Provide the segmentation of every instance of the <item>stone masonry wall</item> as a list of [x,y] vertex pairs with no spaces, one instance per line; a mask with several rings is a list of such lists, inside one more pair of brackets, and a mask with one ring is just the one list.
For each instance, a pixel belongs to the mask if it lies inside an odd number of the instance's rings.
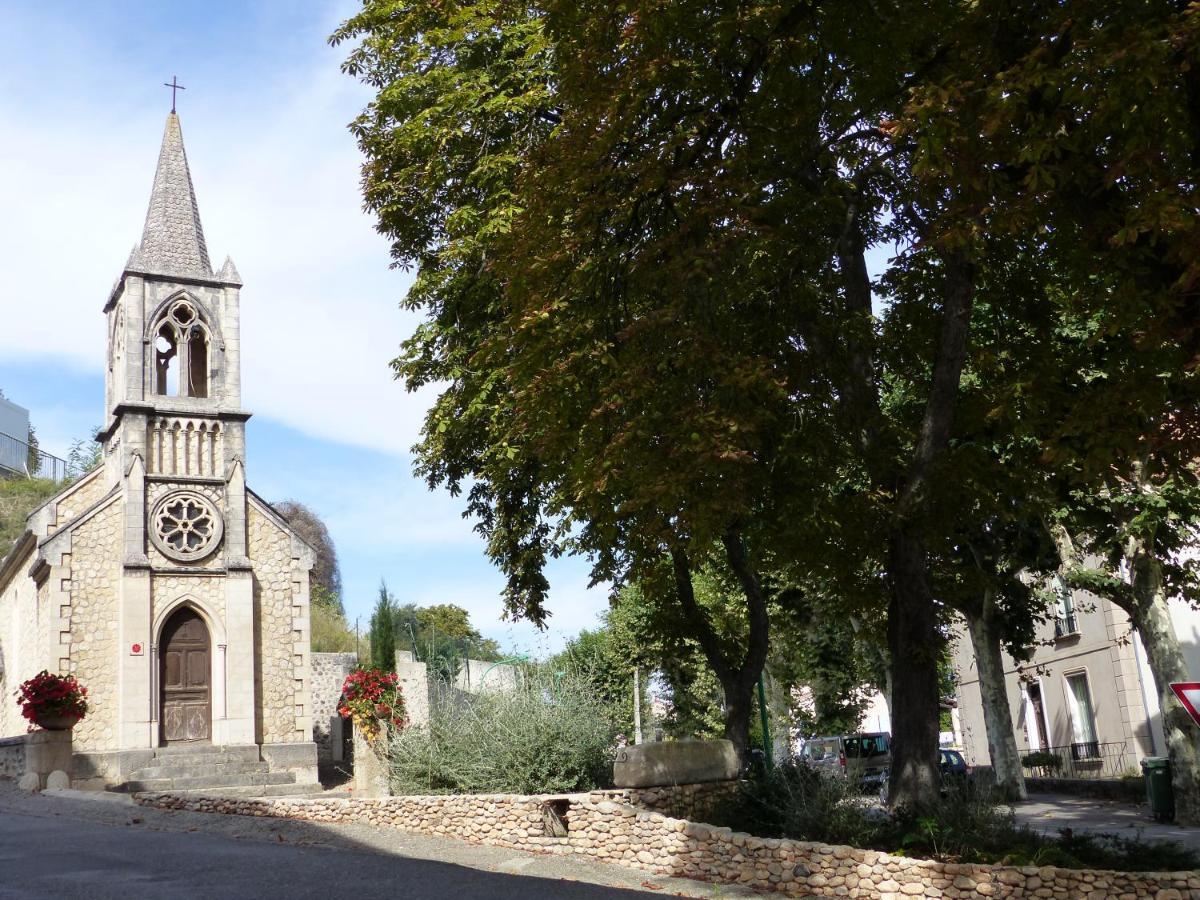
[[675,818],[693,821],[704,821],[724,803],[733,799],[738,790],[738,781],[719,781],[712,782],[645,788],[625,789],[613,793],[617,799],[626,799],[631,805]]
[[317,744],[319,760],[332,760],[330,737],[331,719],[337,715],[337,704],[345,678],[357,663],[357,653],[317,653],[311,653],[311,705],[313,720],[313,739]]
[[117,691],[119,682],[117,669],[120,659],[119,636],[118,593],[123,544],[123,514],[120,504],[113,503],[77,527],[73,535],[70,590],[70,671],[88,690],[89,713],[74,729],[75,749],[91,751],[115,750],[119,748]]
[[26,744],[24,735],[5,738],[0,738],[0,778],[16,780],[25,772]]
[[[226,608],[225,584],[222,578],[209,575],[163,575],[155,573],[152,577],[152,594],[153,616],[158,617],[160,613],[181,597],[187,595],[195,598],[204,604],[224,623]],[[215,644],[217,639],[210,634],[210,639]],[[215,646],[210,651],[215,654],[216,650]]]
[[[954,864],[892,856],[876,851],[796,841],[760,838],[635,808],[627,791],[537,797],[502,795],[392,797],[376,799],[243,799],[147,793],[136,795],[136,802],[161,808],[286,818],[331,823],[362,823],[525,850],[579,855],[657,874],[695,878],[795,896],[832,896],[902,900],[907,897],[981,898],[1036,897],[1057,900],[1152,897],[1156,900],[1200,900],[1200,872],[1138,873]],[[566,823],[566,836],[551,837],[556,822]]]
[[303,712],[296,709],[297,662],[294,657],[293,566],[291,536],[251,505],[247,503],[249,552],[254,570],[254,589],[257,621],[260,632],[260,666],[262,707],[259,711],[263,743],[280,743],[310,739],[297,734],[297,718]]

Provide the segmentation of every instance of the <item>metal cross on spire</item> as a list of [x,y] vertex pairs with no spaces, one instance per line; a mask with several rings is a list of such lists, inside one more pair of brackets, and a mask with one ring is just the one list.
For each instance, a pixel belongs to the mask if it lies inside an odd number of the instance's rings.
[[172,88],[172,105],[171,112],[173,115],[176,111],[176,94],[177,90],[182,90],[187,88],[177,83],[177,76],[173,75],[171,83],[163,83],[163,85]]

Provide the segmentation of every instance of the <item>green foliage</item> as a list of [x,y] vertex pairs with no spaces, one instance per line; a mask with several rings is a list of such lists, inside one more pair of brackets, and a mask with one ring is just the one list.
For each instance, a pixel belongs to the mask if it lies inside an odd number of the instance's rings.
[[[639,656],[645,645],[635,645],[634,639],[619,628],[610,613],[599,628],[592,630],[585,629],[567,643],[566,647],[548,661],[547,666],[551,671],[571,671],[588,683],[593,694],[605,710],[604,718],[614,734],[621,733],[632,739],[634,732],[633,659]],[[646,702],[646,683],[650,674],[648,670],[642,673],[642,721],[646,727],[650,727],[649,708]]]
[[486,661],[495,661],[501,658],[499,646],[494,640],[485,638],[471,625],[467,611],[453,604],[443,604],[420,608],[414,604],[394,605],[393,616],[395,641],[398,648],[413,651],[415,659],[428,663],[430,672],[444,681],[452,682],[458,674],[461,661],[468,658]]
[[[970,561],[960,551],[983,534],[1046,514],[1049,481],[1096,478],[1158,429],[1167,373],[1194,372],[1200,325],[1195,316],[1198,122],[1195,79],[1200,10],[1175,3],[982,4],[885,2],[851,21],[814,4],[749,3],[584,5],[368,1],[332,38],[354,43],[344,68],[378,93],[352,127],[364,155],[364,197],[400,264],[418,270],[406,303],[426,316],[393,365],[409,387],[441,386],[417,449],[418,471],[432,484],[460,491],[505,579],[509,610],[543,623],[547,560],[564,552],[587,555],[597,581],[649,581],[666,556],[690,578],[723,550],[755,625],[740,645],[696,603],[679,612],[724,690],[727,715],[742,714],[766,655],[761,587],[774,577],[790,586],[784,606],[837,597],[822,617],[877,619],[889,603],[888,637],[902,778],[934,764],[937,665],[946,619],[940,597],[969,598],[982,582],[999,588],[1004,639],[1015,646],[1028,633],[1037,604],[1009,578],[1017,552],[1007,540]],[[877,285],[869,283],[864,253],[874,247],[894,251]],[[654,592],[686,604],[684,577]]]
[[95,438],[101,429],[97,428],[92,431],[92,437],[86,440],[82,439],[74,441],[70,446],[66,462],[66,467],[71,476],[76,478],[88,473],[100,466],[103,461],[103,445]]
[[342,583],[335,545],[326,525],[311,508],[295,500],[288,499],[272,504],[275,510],[286,519],[291,527],[314,551],[314,562],[310,578],[314,598],[321,592],[322,598],[335,603],[339,611],[344,612],[341,599]]
[[395,653],[396,649],[395,632],[395,602],[387,587],[385,582],[381,580],[378,596],[373,612],[370,624],[370,642],[372,667],[385,672],[395,671]]
[[1200,853],[1173,842],[1147,842],[1110,835],[1095,835],[1065,830],[1054,836],[1016,824],[1012,811],[986,791],[967,784],[945,786],[935,806],[925,814],[887,816],[869,808],[845,780],[803,763],[788,763],[744,785],[738,797],[719,813],[718,823],[760,836],[788,838],[877,849],[897,855],[927,857],[952,862],[1109,869],[1125,871],[1185,871],[1200,865]]
[[1044,750],[1040,750],[1026,754],[1021,757],[1021,765],[1027,768],[1038,768],[1056,770],[1060,769],[1063,764],[1062,758],[1057,754],[1053,752]]
[[359,648],[359,642],[355,633],[349,626],[344,617],[338,609],[330,605],[313,601],[310,611],[310,633],[312,650],[318,652],[356,652]]
[[502,793],[527,794],[586,790],[607,785],[611,776],[614,730],[608,722],[604,703],[595,695],[589,680],[571,669],[561,672],[536,665],[523,671],[519,687],[513,692],[494,691],[473,695],[446,688],[436,693],[431,703],[428,726],[407,728],[393,736],[389,757],[395,794]]
[[50,480],[17,478],[8,479],[0,478],[0,558],[7,555],[13,544],[25,530],[27,516],[56,493],[62,486]]
[[872,847],[879,831],[877,819],[857,798],[847,780],[830,776],[818,769],[802,763],[785,763],[770,770],[763,777],[744,782],[736,799],[717,815],[718,824],[729,825],[738,830],[765,837],[783,837],[863,847]]

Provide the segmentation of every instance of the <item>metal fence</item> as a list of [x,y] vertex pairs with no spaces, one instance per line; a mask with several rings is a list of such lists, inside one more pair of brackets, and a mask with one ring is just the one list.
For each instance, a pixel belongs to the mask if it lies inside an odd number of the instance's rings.
[[56,482],[64,481],[75,474],[64,460],[37,448],[31,448],[27,442],[0,432],[0,476],[19,476],[46,479]]
[[1033,777],[1085,779],[1117,778],[1134,768],[1135,761],[1125,742],[1104,743],[1097,741],[1088,741],[1053,747],[1025,754],[1022,760],[1036,761],[1042,764],[1024,766]]

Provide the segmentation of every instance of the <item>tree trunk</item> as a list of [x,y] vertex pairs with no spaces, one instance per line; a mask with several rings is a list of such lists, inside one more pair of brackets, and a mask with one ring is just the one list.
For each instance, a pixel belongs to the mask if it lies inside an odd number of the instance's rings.
[[1170,688],[1170,683],[1190,680],[1188,671],[1171,618],[1166,595],[1163,589],[1161,564],[1139,543],[1129,555],[1135,605],[1126,608],[1141,638],[1158,693],[1164,734],[1171,765],[1177,824],[1191,826],[1200,825],[1200,726],[1196,725]]
[[740,760],[744,766],[750,757],[751,746],[750,739],[750,725],[753,709],[753,696],[754,682],[744,683],[737,677],[728,682],[722,682],[725,701],[725,720],[724,737],[732,742]]
[[1004,672],[1000,636],[991,612],[992,596],[988,590],[979,607],[964,609],[978,672],[988,749],[998,789],[1006,800],[1024,800],[1027,794],[1011,716]]
[[738,661],[730,661],[723,650],[721,638],[717,635],[705,610],[696,602],[691,579],[691,565],[686,553],[681,550],[671,551],[677,598],[709,664],[722,686],[725,702],[725,735],[733,744],[743,765],[748,762],[750,749],[750,727],[754,688],[765,666],[769,644],[769,618],[766,600],[759,578],[749,562],[741,536],[732,529],[722,540],[728,563],[741,584],[745,597],[749,632],[744,656]]
[[974,268],[960,250],[944,253],[945,276],[940,334],[923,421],[908,476],[899,493],[889,544],[887,573],[891,590],[888,615],[888,642],[893,685],[892,728],[893,734],[890,806],[922,810],[931,809],[939,800],[938,738],[940,713],[937,666],[943,640],[938,628],[938,609],[930,590],[928,558],[920,530],[927,524],[932,480],[936,464],[949,444],[960,380],[965,361],[974,290]]
[[926,552],[920,538],[898,529],[890,538],[888,573],[892,589],[888,612],[888,641],[892,679],[892,762],[889,786],[889,804],[893,809],[906,808],[914,812],[931,809],[938,802],[940,783],[938,748],[940,708],[937,665],[943,642],[938,626],[937,611],[928,585]]

